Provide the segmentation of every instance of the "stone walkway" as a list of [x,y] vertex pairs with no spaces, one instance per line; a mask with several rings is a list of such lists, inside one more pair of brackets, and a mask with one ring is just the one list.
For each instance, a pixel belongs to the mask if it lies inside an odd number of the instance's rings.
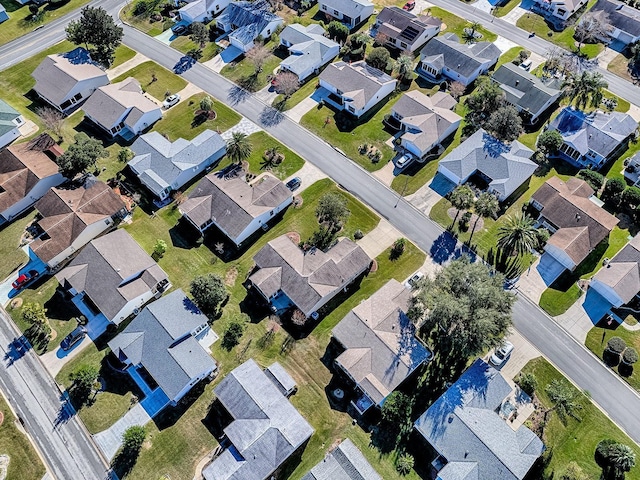
[[325,174],[318,168],[309,162],[306,161],[301,169],[296,172],[284,180],[285,183],[294,178],[298,176],[301,180],[301,186],[294,192],[295,196],[299,194],[312,184],[322,179],[327,178],[327,175]]
[[318,103],[313,97],[314,96],[309,96],[296,105],[285,113],[290,118],[296,123],[300,123],[301,118],[307,113],[313,109],[317,107]]
[[385,219],[380,219],[379,224],[370,232],[361,239],[356,242],[371,258],[375,258],[392,245],[396,240],[402,236],[400,232],[396,229]]
[[256,124],[244,117],[237,124],[224,132],[221,135],[224,140],[228,140],[232,138],[232,134],[236,132],[240,132],[246,134],[247,136],[257,132],[262,131],[262,129]]
[[110,81],[138,65],[143,63],[149,60],[147,57],[137,52],[134,57],[123,63],[111,69],[107,70],[107,75]]
[[95,441],[107,459],[111,460],[115,455],[122,444],[122,435],[129,427],[137,425],[142,426],[146,425],[151,419],[140,403],[138,403],[133,407],[113,425],[108,429],[93,435]]

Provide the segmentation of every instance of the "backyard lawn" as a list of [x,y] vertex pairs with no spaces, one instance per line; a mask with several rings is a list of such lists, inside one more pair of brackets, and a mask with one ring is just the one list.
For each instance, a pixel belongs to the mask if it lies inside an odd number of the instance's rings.
[[[547,448],[547,455],[551,457],[543,475],[536,478],[559,478],[567,464],[572,461],[577,462],[589,479],[600,478],[601,470],[594,461],[595,448],[599,441],[609,438],[632,447],[636,451],[636,456],[640,455],[640,448],[595,406],[585,394],[577,398],[582,407],[577,413],[581,420],[568,417],[566,424],[562,423],[554,411],[549,411],[549,419],[544,431],[543,440]],[[561,380],[565,377],[543,358],[538,358],[531,361],[524,367],[523,372],[533,373],[537,379],[538,387],[536,391],[536,395],[542,404],[542,408],[549,410],[554,406],[545,391],[546,386],[554,380]],[[640,479],[640,468],[636,467],[626,474],[626,480],[635,480]],[[570,383],[571,389],[576,388]]]
[[[186,87],[187,82],[179,76],[152,61],[148,61],[134,67],[111,81],[112,84],[119,82],[129,77],[133,77],[138,80],[143,90],[159,101],[163,101],[167,92],[171,93],[175,93]],[[157,80],[152,79],[154,74]]]
[[45,468],[40,459],[36,451],[27,437],[17,425],[17,420],[13,413],[10,409],[3,395],[0,393],[0,412],[4,418],[0,427],[0,454],[7,454],[10,458],[6,479],[11,480],[40,480],[46,472]]
[[152,130],[168,137],[170,141],[174,141],[180,138],[191,140],[203,131],[207,129],[225,131],[238,123],[242,117],[233,110],[222,103],[214,100],[214,104],[213,109],[216,114],[216,118],[212,120],[199,121],[195,116],[195,111],[200,109],[200,101],[208,95],[205,93],[199,93],[185,99],[181,99],[179,103],[168,110],[164,112],[162,119],[154,124]]
[[[595,354],[598,358],[603,359],[603,354],[607,346],[607,343],[610,338],[616,336],[622,338],[628,346],[640,351],[640,333],[636,331],[629,331],[622,324],[616,328],[607,327],[601,328],[596,326],[589,331],[585,343],[586,347]],[[635,390],[640,390],[640,373],[638,364],[633,368],[630,369],[630,375],[626,375],[623,365],[622,372],[618,371],[618,364],[609,364],[610,368],[616,372],[625,374],[625,376],[621,375]]]

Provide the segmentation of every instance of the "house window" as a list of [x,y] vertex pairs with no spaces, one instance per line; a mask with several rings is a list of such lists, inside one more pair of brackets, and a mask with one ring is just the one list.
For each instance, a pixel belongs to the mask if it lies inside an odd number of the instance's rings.
[[562,9],[558,9],[558,11],[557,12],[559,16],[565,16],[566,12],[566,10]]
[[270,212],[270,216],[273,216],[274,214],[273,210],[271,211]]
[[269,28],[266,33],[266,35],[270,35],[271,34],[271,30]]
[[355,113],[355,108],[352,106],[348,106],[348,110],[353,113]]
[[398,120],[402,120],[403,116],[397,113],[398,112],[393,112],[393,116]]
[[335,16],[339,15],[339,11],[335,10],[334,11],[334,15],[337,15]]
[[71,106],[72,104],[70,100],[67,100],[61,104],[60,107],[63,111],[64,110]]
[[405,42],[401,42],[401,48],[405,48],[405,49],[407,48],[407,44]]
[[83,94],[79,93],[77,94],[73,97],[75,101],[77,101],[81,99]]
[[327,6],[326,5],[322,5],[322,10],[326,10],[325,11],[327,10]]
[[541,210],[543,209],[543,205],[539,202],[535,200],[531,200],[531,204],[535,209],[540,211]]

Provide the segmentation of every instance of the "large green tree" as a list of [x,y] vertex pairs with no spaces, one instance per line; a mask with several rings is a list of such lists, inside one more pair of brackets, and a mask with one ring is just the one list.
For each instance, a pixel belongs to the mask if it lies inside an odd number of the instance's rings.
[[59,172],[66,178],[72,179],[77,175],[95,167],[98,159],[108,157],[109,153],[105,149],[100,141],[90,137],[82,131],[75,135],[73,144],[68,147],[67,151],[56,160],[59,168]]
[[227,299],[229,295],[222,278],[216,274],[210,273],[211,274],[201,275],[193,279],[190,286],[190,292],[193,297],[196,304],[205,314],[217,314],[219,310],[220,305]]
[[510,254],[523,254],[537,247],[538,243],[537,231],[535,227],[535,222],[533,218],[523,213],[517,213],[514,215],[507,216],[503,224],[498,227],[498,246]]
[[460,185],[448,194],[448,198],[452,205],[456,210],[456,215],[453,220],[454,225],[459,214],[461,210],[467,210],[472,206],[474,198],[474,193],[468,185]]
[[209,33],[207,27],[201,22],[193,22],[191,25],[191,31],[190,38],[200,49],[204,47],[209,38]]
[[505,105],[505,94],[498,84],[485,75],[478,79],[478,86],[474,92],[468,96],[465,102],[467,109],[466,121],[478,128],[483,127],[485,123],[493,112],[497,111],[501,107]]
[[239,164],[246,160],[251,156],[252,150],[252,145],[247,135],[242,132],[233,132],[232,137],[228,140],[226,154],[233,162]]
[[537,148],[546,156],[556,153],[559,150],[563,143],[563,139],[561,134],[556,130],[546,130],[538,136],[537,143]]
[[328,224],[330,231],[332,231],[343,225],[349,217],[351,213],[348,207],[347,199],[342,195],[338,193],[325,193],[320,199],[316,211],[319,222]]
[[512,105],[504,105],[491,113],[484,125],[484,128],[496,138],[504,142],[511,142],[517,139],[522,132],[522,121],[518,112]]
[[373,48],[367,56],[366,59],[367,64],[377,69],[381,70],[385,70],[388,63],[390,59],[390,54],[386,47],[381,46]]
[[604,89],[608,88],[608,83],[604,79],[601,73],[593,71],[583,71],[580,73],[574,73],[569,75],[564,82],[563,86],[565,93],[572,103],[579,109],[584,109],[587,105],[596,108],[600,105],[604,95]]
[[69,23],[66,28],[67,39],[71,42],[77,45],[84,45],[86,49],[90,51],[93,60],[107,67],[111,66],[115,57],[115,51],[120,44],[123,36],[123,29],[115,23],[114,19],[101,7],[97,7],[85,6],[81,11],[81,16],[78,20],[74,20]]

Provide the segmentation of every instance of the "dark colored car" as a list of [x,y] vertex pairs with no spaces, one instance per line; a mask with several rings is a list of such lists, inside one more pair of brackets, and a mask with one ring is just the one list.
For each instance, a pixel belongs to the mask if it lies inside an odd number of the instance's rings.
[[34,270],[22,274],[12,283],[12,287],[17,290],[21,288],[25,285],[30,281],[38,277],[39,273]]
[[295,177],[288,182],[286,183],[286,187],[292,192],[299,188],[301,184],[301,180],[299,177]]
[[185,25],[181,24],[173,27],[172,26],[172,30],[175,35],[180,35],[186,32],[187,31],[187,27]]
[[411,0],[407,2],[403,7],[404,10],[409,11],[413,10],[415,7],[415,0]]
[[60,346],[62,349],[66,351],[70,349],[77,343],[81,341],[87,334],[87,329],[83,326],[78,326],[69,334],[61,341]]

